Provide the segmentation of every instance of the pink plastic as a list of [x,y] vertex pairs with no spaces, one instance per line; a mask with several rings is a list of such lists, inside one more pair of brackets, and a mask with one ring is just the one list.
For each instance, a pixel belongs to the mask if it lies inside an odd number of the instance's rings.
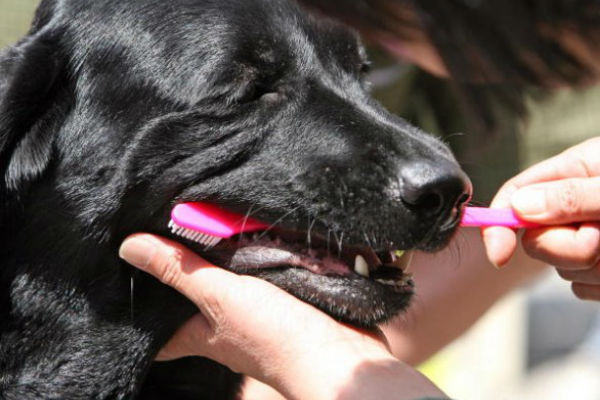
[[500,226],[514,228],[532,228],[539,227],[542,225],[521,220],[514,212],[512,209],[497,209],[481,207],[466,207],[464,211],[461,223],[461,226],[468,227]]
[[225,210],[217,206],[206,203],[183,203],[174,207],[171,213],[171,218],[174,223],[184,228],[226,239],[243,232],[249,232],[267,229],[267,225],[252,218]]

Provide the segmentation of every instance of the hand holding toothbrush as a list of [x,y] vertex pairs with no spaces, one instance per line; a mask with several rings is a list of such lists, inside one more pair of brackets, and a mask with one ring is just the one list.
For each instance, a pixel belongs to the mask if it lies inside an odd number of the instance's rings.
[[[520,240],[526,252],[531,256],[554,265],[562,278],[572,282],[572,290],[581,299],[600,300],[600,136],[575,146],[558,155],[533,166],[510,180],[500,189],[492,203],[493,208],[512,208],[519,219],[543,226],[526,230]],[[489,259],[496,265],[501,266],[507,263],[516,249],[519,239],[515,231],[505,227],[485,227],[482,231]]]

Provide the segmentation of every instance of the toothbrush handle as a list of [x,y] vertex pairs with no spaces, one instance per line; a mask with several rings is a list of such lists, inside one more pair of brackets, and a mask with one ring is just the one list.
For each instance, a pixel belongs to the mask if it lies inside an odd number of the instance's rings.
[[497,209],[481,207],[466,207],[461,222],[461,226],[468,227],[502,226],[512,228],[534,228],[542,226],[542,225],[521,220],[514,212],[512,209]]

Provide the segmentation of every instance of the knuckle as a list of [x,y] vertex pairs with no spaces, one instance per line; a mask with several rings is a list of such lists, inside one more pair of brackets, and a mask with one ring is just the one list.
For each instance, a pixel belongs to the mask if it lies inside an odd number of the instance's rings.
[[170,249],[167,253],[160,269],[159,274],[160,280],[164,283],[170,286],[174,287],[178,285],[181,274],[181,268],[183,257],[183,252],[177,249]]
[[536,238],[537,240],[522,241],[522,245],[524,250],[526,254],[535,259],[551,264],[553,264],[554,259],[552,253],[548,251],[547,245],[543,242]]
[[600,261],[600,240],[594,238],[593,240],[589,240],[581,244],[582,248],[581,253],[582,258],[582,262],[584,266],[595,267]]
[[202,289],[202,299],[201,310],[203,315],[210,321],[212,325],[221,326],[227,314],[224,311],[224,301],[228,302],[222,298],[226,295],[221,291],[211,285],[205,285]]
[[583,284],[573,283],[571,287],[573,292],[575,296],[582,300],[600,300],[600,286],[594,286]]
[[557,269],[557,272],[559,276],[563,279],[567,281],[570,281],[574,279],[573,274],[572,272],[559,269]]
[[586,300],[587,296],[587,294],[585,290],[583,290],[581,286],[575,283],[574,282],[571,286],[571,289],[575,296],[580,299],[582,300]]
[[579,215],[581,211],[581,201],[579,197],[579,189],[575,182],[567,181],[564,185],[562,189],[558,193],[558,209],[559,213],[563,216],[568,216]]
[[594,248],[587,249],[582,253],[583,257],[582,261],[584,266],[594,267],[598,263],[600,255],[599,250],[597,246],[592,247]]

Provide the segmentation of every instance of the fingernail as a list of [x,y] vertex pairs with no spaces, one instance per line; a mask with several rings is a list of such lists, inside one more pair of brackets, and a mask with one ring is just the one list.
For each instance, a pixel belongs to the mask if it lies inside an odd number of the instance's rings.
[[495,228],[489,228],[484,234],[486,251],[488,259],[494,268],[498,270],[502,269],[503,265],[497,262],[495,256],[500,253],[504,250],[504,244],[502,240],[498,240],[498,238],[494,235],[492,231]]
[[520,215],[527,216],[531,216],[541,214],[546,211],[546,197],[544,189],[527,188],[523,188],[514,193],[510,200],[513,207]]
[[140,238],[134,237],[123,242],[119,250],[119,257],[132,265],[142,269],[146,269],[156,250],[156,246],[148,241]]

